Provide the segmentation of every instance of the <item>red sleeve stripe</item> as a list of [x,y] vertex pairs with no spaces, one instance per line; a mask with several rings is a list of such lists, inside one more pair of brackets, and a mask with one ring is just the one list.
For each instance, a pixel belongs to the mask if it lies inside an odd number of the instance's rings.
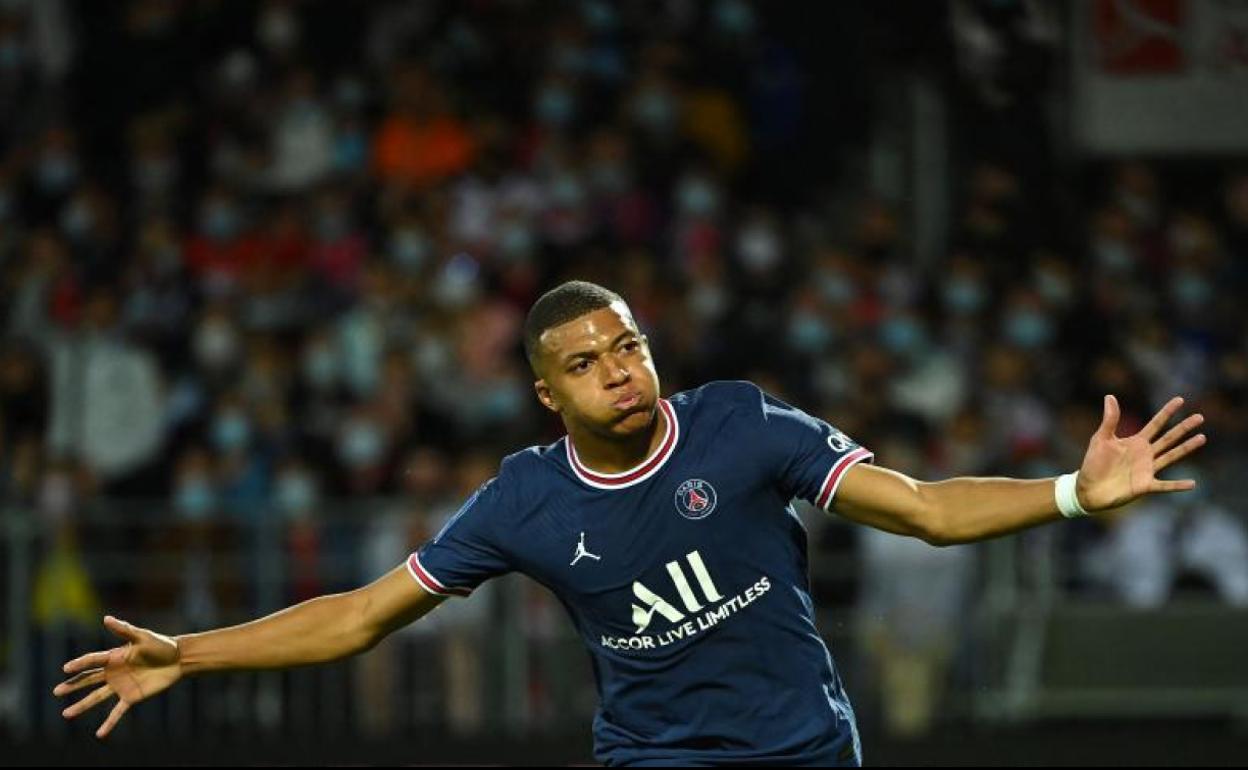
[[827,511],[845,472],[856,463],[873,457],[873,453],[866,449],[861,447],[840,458],[832,467],[826,476],[816,503],[819,508]]
[[451,588],[445,586],[424,569],[417,554],[413,553],[408,557],[407,564],[408,571],[424,590],[432,594],[440,596],[458,596],[465,597],[471,594],[471,589],[461,588]]

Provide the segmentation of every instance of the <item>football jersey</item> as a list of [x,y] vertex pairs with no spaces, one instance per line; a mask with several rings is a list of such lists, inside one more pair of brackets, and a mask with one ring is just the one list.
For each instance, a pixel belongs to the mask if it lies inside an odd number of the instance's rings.
[[662,440],[652,455],[629,472],[597,473],[582,464],[568,435],[547,447],[531,447],[506,457],[497,476],[482,485],[434,539],[408,557],[407,568],[425,590],[441,596],[467,596],[485,579],[511,571],[522,572],[550,589],[564,605],[590,653],[600,701],[593,728],[596,759],[610,765],[738,763],[860,765],[861,753],[854,715],[835,664],[816,627],[808,577],[806,532],[790,501],[800,497],[827,512],[847,469],[873,455],[834,427],[772,397],[750,382],[713,382],[660,400]]

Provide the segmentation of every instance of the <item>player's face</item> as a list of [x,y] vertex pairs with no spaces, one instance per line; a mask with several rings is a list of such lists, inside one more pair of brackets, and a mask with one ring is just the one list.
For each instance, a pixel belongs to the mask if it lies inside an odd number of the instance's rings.
[[550,409],[599,433],[627,435],[649,426],[657,403],[659,385],[646,338],[640,334],[628,308],[622,301],[546,331],[541,337],[544,377],[535,383],[539,399]]

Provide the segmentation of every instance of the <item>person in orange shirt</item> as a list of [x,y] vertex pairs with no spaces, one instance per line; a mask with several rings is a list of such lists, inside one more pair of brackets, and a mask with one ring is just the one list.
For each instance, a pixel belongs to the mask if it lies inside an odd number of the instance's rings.
[[388,182],[397,182],[417,188],[430,186],[469,167],[473,162],[476,152],[475,144],[465,125],[447,109],[445,96],[436,82],[424,69],[413,67],[398,73],[393,98],[393,107],[376,132],[373,145],[373,166],[378,175]]

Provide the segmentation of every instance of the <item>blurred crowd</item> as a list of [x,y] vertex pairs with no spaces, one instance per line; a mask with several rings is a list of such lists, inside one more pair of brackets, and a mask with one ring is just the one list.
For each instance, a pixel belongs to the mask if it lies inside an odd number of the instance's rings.
[[[622,293],[650,338],[665,394],[718,378],[747,378],[826,419],[874,450],[880,463],[928,479],[957,475],[1049,476],[1077,468],[1107,392],[1119,396],[1126,434],[1176,392],[1206,415],[1210,442],[1199,461],[1200,491],[1154,503],[1163,514],[1074,523],[1057,534],[1072,566],[1061,578],[1077,589],[1147,607],[1162,603],[1183,575],[1200,575],[1225,600],[1248,605],[1242,476],[1248,445],[1248,175],[1241,167],[1128,160],[1049,172],[1050,157],[1019,161],[1018,137],[960,149],[946,245],[935,259],[914,259],[906,205],[866,188],[835,161],[858,150],[872,119],[851,88],[824,93],[797,43],[775,32],[754,2],[339,3],[139,0],[102,3],[0,3],[0,498],[70,542],[76,514],[102,501],[159,498],[158,515],[183,524],[178,546],[214,544],[262,514],[289,521],[290,601],[377,574],[402,561],[511,450],[559,438],[561,427],[539,408],[520,348],[520,322],[542,290],[568,277],[596,280]],[[936,559],[955,585],[973,570],[970,557],[864,533],[850,545],[867,566]],[[326,500],[396,498],[344,541],[315,526]],[[973,65],[958,77],[982,136],[1002,97]],[[73,594],[73,564],[64,561],[47,599],[91,611],[117,597]],[[359,572],[330,579],[318,571],[318,554],[345,541],[356,547]],[[230,588],[182,594],[182,611],[208,625]],[[883,576],[863,600],[906,604]],[[836,549],[844,533],[816,526],[813,548]],[[942,612],[912,600],[916,614]],[[948,613],[965,598],[952,588]]]

